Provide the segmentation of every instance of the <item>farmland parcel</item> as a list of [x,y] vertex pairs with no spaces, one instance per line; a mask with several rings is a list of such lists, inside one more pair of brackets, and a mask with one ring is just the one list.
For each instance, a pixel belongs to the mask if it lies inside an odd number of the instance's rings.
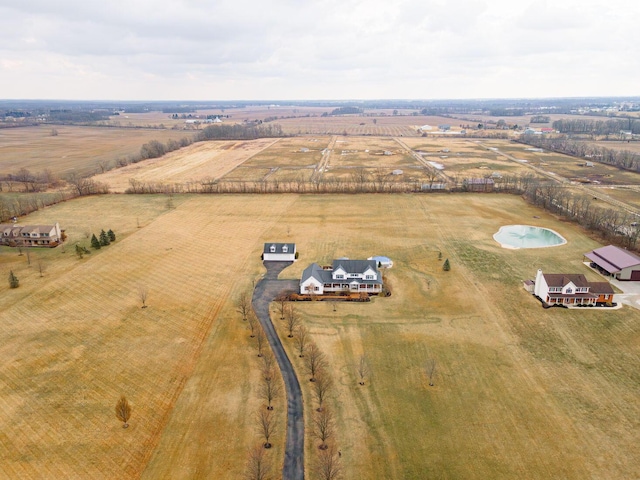
[[[617,312],[546,310],[519,286],[537,269],[588,272],[581,263],[581,253],[600,246],[577,229],[529,206],[515,196],[490,195],[414,196],[410,195],[177,196],[170,210],[164,196],[106,196],[73,200],[29,216],[24,222],[38,224],[54,216],[70,235],[66,254],[59,247],[42,253],[48,267],[43,277],[13,250],[1,247],[1,271],[12,269],[21,280],[17,290],[0,283],[0,351],[5,365],[0,376],[2,471],[8,478],[239,478],[243,474],[247,448],[257,443],[255,412],[260,406],[258,360],[234,301],[264,272],[260,259],[263,243],[275,238],[296,243],[301,260],[283,272],[284,278],[298,278],[308,262],[384,254],[395,262],[386,275],[393,294],[366,304],[330,305],[312,302],[296,305],[313,338],[327,356],[335,387],[329,403],[338,417],[336,436],[347,478],[633,478],[639,476],[637,431],[640,414],[639,352],[640,312],[625,307]],[[536,224],[559,232],[569,243],[551,249],[514,252],[500,248],[491,236],[503,224],[531,223],[534,215]],[[70,254],[73,243],[88,243],[86,233],[109,227],[118,233],[118,242],[80,260]],[[123,393],[134,407],[129,429],[123,429],[113,414],[113,406]],[[366,355],[372,372],[365,386],[358,385],[356,366],[361,355]],[[282,427],[269,454],[277,472],[282,462]],[[437,359],[435,386],[429,387],[424,362]],[[317,442],[307,433],[307,467],[317,458]],[[148,287],[148,308],[140,309],[138,287]],[[303,369],[284,334],[283,339],[301,375]],[[440,255],[451,260],[451,271],[443,272]],[[308,419],[313,405],[309,389],[305,391]],[[275,404],[276,412],[285,412],[281,398]]]

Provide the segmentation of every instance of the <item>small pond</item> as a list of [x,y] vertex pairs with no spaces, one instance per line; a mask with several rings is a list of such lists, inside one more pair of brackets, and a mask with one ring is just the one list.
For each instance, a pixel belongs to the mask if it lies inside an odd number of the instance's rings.
[[498,232],[492,237],[504,248],[518,249],[523,248],[538,248],[556,246],[568,243],[561,235],[554,231],[546,228],[524,225],[508,225],[500,228]]

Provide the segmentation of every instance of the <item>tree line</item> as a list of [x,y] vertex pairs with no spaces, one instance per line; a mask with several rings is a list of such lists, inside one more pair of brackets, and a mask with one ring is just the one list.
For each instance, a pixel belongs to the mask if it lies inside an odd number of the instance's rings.
[[597,120],[581,118],[569,118],[556,120],[552,123],[552,127],[560,133],[569,134],[585,134],[604,135],[619,134],[621,130],[630,131],[635,134],[640,134],[640,121],[630,118],[619,119]]

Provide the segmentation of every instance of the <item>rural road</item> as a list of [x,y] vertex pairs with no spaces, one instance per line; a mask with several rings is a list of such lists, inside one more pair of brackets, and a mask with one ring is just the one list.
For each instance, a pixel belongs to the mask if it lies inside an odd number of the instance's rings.
[[272,324],[269,312],[269,305],[279,294],[289,291],[298,291],[298,280],[278,280],[278,275],[293,262],[264,262],[267,273],[257,284],[254,291],[252,301],[253,308],[262,326],[280,368],[285,385],[287,397],[287,418],[285,456],[282,476],[283,480],[304,480],[304,427],[302,394],[299,382],[296,376],[292,365]]

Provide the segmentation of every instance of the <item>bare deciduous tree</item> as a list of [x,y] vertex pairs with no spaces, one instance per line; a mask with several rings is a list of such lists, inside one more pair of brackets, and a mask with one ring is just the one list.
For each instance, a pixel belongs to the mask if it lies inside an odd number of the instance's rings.
[[295,330],[294,335],[294,339],[297,350],[300,358],[304,357],[304,353],[306,349],[308,341],[308,331],[304,325],[299,325],[297,329]]
[[258,357],[262,357],[263,355],[263,351],[266,341],[266,337],[264,332],[260,325],[257,329],[256,332],[256,346],[258,353]]
[[365,379],[369,374],[369,366],[367,361],[365,355],[361,355],[357,368],[358,373],[360,380],[359,384],[361,385],[365,385]]
[[122,395],[116,405],[115,410],[116,417],[123,422],[123,428],[127,428],[129,425],[127,423],[131,415],[131,408],[125,396]]
[[307,354],[305,358],[305,365],[307,373],[311,376],[310,381],[314,382],[317,372],[326,364],[325,355],[320,350],[315,343],[310,343],[307,349]]
[[293,305],[288,305],[285,314],[285,320],[288,332],[288,337],[293,339],[293,333],[296,328],[300,323],[300,319],[297,311]]
[[236,304],[236,311],[242,315],[243,320],[247,320],[247,317],[250,310],[251,305],[249,297],[246,293],[240,295]]
[[261,396],[267,401],[267,410],[273,410],[272,403],[274,399],[278,398],[281,392],[281,385],[279,379],[272,373],[268,376],[263,376],[260,391]]
[[313,435],[321,442],[320,449],[324,450],[328,448],[327,441],[333,437],[335,429],[335,423],[333,414],[331,409],[327,408],[315,413],[313,420]]
[[248,451],[248,457],[245,475],[244,478],[247,480],[266,480],[270,474],[271,470],[271,465],[265,453],[265,450],[259,445],[257,445]]
[[250,337],[253,338],[255,337],[255,332],[256,328],[258,325],[258,321],[254,313],[252,311],[247,314],[246,319],[248,323],[248,328],[250,331]]
[[315,381],[313,384],[313,393],[318,403],[317,411],[322,411],[324,402],[327,396],[333,385],[331,378],[325,368],[321,368],[316,372]]
[[277,301],[279,303],[277,304],[279,315],[280,313],[280,319],[283,320],[285,319],[285,314],[287,305],[287,301],[285,296],[280,296]]
[[261,358],[262,360],[262,376],[265,378],[272,378],[275,367],[275,358],[269,349]]
[[274,435],[277,430],[277,422],[275,421],[275,417],[272,411],[260,409],[257,415],[258,429],[259,434],[264,438],[264,448],[271,448],[270,438]]
[[434,385],[433,381],[436,373],[437,363],[435,358],[431,358],[427,360],[425,368],[426,373],[429,380],[429,386],[434,386]]
[[334,446],[330,446],[329,448],[321,451],[314,466],[319,479],[324,480],[337,480],[342,477],[342,468],[340,458]]
[[144,285],[140,285],[138,288],[138,295],[140,300],[142,304],[142,309],[147,308],[146,302],[148,297],[148,288]]
[[44,276],[44,271],[46,270],[46,266],[41,258],[38,258],[37,264],[38,266],[38,270],[41,278],[42,277]]

